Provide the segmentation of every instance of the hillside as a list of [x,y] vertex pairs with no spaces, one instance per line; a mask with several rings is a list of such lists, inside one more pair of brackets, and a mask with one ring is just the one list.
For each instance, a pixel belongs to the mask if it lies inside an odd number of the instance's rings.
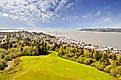
[[9,74],[5,76],[3,75],[0,76],[0,80],[115,80],[111,76],[105,73],[98,70],[97,69],[86,65],[80,64],[79,63],[68,60],[66,60],[57,56],[55,52],[51,54],[46,56],[25,56],[21,57],[21,58],[22,61],[20,65],[22,66],[22,70],[19,71],[14,74]]
[[121,32],[121,28],[83,28],[85,29],[80,29],[77,31],[88,31],[101,32]]

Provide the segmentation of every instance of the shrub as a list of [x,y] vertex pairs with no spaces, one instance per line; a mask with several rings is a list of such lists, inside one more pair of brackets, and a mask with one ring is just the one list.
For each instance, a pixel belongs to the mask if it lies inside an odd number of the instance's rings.
[[86,58],[83,62],[83,63],[88,65],[92,63],[94,61],[90,58]]
[[121,56],[118,57],[118,62],[121,67]]
[[103,71],[105,66],[99,61],[95,63],[94,62],[94,66],[98,69],[102,71]]
[[90,56],[90,51],[88,50],[84,50],[84,54],[86,58],[89,58]]
[[111,69],[110,71],[112,76],[116,77],[114,76],[116,76],[116,72],[115,69]]
[[116,75],[117,78],[121,77],[121,75],[120,74],[116,74]]
[[104,70],[105,72],[109,73],[111,68],[111,65],[109,65],[105,67]]
[[119,67],[116,67],[116,73],[121,75],[121,66],[117,66]]
[[4,69],[6,65],[5,61],[0,61],[0,70],[3,70]]
[[12,56],[10,55],[6,55],[4,59],[6,61],[12,60]]
[[80,55],[76,61],[80,63],[83,63],[84,59],[85,58],[81,56]]
[[27,55],[31,55],[32,50],[31,52],[32,48],[30,46],[26,46],[25,48],[24,46],[22,53],[26,56]]
[[19,48],[12,48],[7,50],[9,51],[7,52],[11,53],[15,53],[19,52]]
[[97,68],[102,71],[103,71],[105,67],[106,66],[102,65]]
[[72,57],[76,55],[73,53],[69,53],[68,52],[67,57]]

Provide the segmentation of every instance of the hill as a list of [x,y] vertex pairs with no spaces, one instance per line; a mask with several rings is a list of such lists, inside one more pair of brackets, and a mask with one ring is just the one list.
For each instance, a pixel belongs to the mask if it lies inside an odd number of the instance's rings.
[[20,58],[23,61],[19,64],[22,66],[22,70],[19,71],[15,73],[6,75],[0,75],[0,80],[114,80],[114,78],[107,74],[98,70],[97,69],[87,65],[76,63],[78,62],[69,61],[71,60],[66,60],[57,56],[57,53],[53,52],[55,53],[50,54],[46,56],[24,56]]
[[80,29],[77,31],[88,31],[101,32],[121,32],[121,28],[83,28],[85,29]]

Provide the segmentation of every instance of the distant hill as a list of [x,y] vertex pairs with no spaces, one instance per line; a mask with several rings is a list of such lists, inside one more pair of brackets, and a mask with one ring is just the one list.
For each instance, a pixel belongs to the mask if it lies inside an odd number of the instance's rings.
[[101,32],[121,32],[121,28],[83,28],[85,29],[80,29],[77,31],[88,31]]

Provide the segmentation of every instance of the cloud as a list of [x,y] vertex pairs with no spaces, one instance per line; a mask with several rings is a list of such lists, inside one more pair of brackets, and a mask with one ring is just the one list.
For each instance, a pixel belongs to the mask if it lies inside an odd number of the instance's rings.
[[74,16],[74,19],[78,19],[78,17],[76,16]]
[[100,9],[96,14],[96,16],[100,16],[102,13],[102,11]]
[[65,21],[68,22],[79,21],[81,19],[77,16],[64,16],[66,17],[61,17],[61,20],[65,22]]
[[103,18],[102,22],[108,23],[112,21],[112,18],[106,17],[104,18]]
[[82,18],[87,18],[87,16],[82,16]]
[[57,14],[61,12],[59,11],[63,11],[62,10],[70,8],[73,4],[74,0],[0,0],[0,6],[1,12],[0,10],[0,15],[7,17],[9,17],[13,19],[17,19],[23,21],[27,23],[27,22],[30,23],[36,21],[45,22],[52,19],[54,16],[55,18]]
[[83,15],[82,14],[82,18],[88,18],[93,16],[93,15],[92,11],[89,11],[89,12]]
[[10,16],[9,15],[5,13],[1,14],[6,17]]
[[67,19],[63,18],[61,19],[64,21]]

